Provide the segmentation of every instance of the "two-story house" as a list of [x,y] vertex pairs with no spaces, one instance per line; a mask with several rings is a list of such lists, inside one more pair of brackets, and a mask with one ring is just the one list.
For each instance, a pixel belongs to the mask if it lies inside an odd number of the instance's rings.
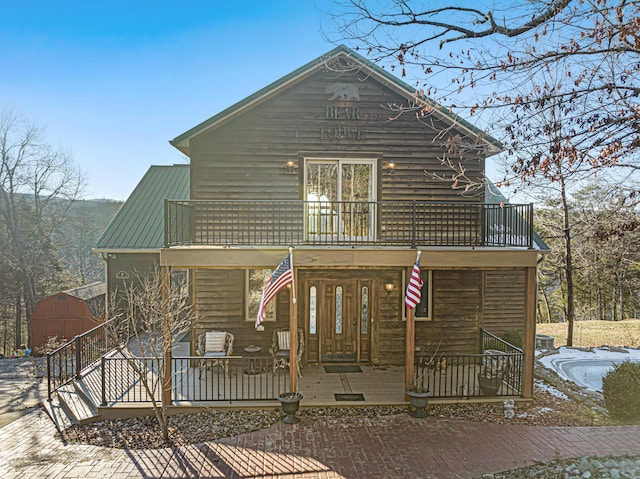
[[[513,329],[522,333],[524,357],[520,396],[532,397],[535,334],[536,264],[544,244],[534,238],[532,205],[512,205],[489,193],[471,194],[435,177],[451,175],[441,161],[448,156],[464,167],[468,179],[483,182],[486,158],[501,151],[500,143],[442,107],[426,101],[425,108],[416,108],[416,90],[342,45],[176,137],[170,143],[190,158],[190,166],[154,167],[121,211],[141,220],[124,224],[124,216],[116,219],[95,247],[105,258],[110,290],[134,268],[157,262],[166,269],[188,271],[192,301],[202,317],[191,332],[192,345],[199,333],[215,329],[233,333],[236,352],[251,344],[268,344],[276,328],[290,328],[293,312],[304,339],[303,366],[335,364],[402,365],[417,347],[450,355],[478,354],[482,329],[497,335]],[[255,323],[264,282],[289,251],[293,247],[295,290],[283,289],[267,307],[267,318],[257,330]],[[422,300],[415,310],[415,331],[408,335],[404,291],[417,254],[421,250]],[[152,232],[156,235],[137,246],[132,241]],[[135,212],[135,204],[144,204],[155,213]],[[164,178],[155,183],[150,178],[158,174]]]

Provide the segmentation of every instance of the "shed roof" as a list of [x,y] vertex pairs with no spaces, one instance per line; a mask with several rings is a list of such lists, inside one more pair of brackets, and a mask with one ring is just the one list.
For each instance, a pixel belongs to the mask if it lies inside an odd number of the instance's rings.
[[189,164],[165,166],[151,166],[105,230],[94,246],[94,252],[107,252],[121,250],[159,250],[164,244],[164,199],[186,200],[190,197]]
[[97,282],[90,284],[67,290],[62,292],[74,297],[75,297],[84,301],[88,300],[102,296],[106,294],[106,283],[102,282]]
[[[319,57],[258,91],[197,125],[170,141],[172,145],[188,156],[190,155],[190,140],[195,137],[250,109],[278,93],[318,71],[329,61],[341,55],[346,56],[352,61],[358,62],[369,75],[384,83],[409,100],[416,100],[416,89],[389,72],[344,45],[340,45],[327,53]],[[503,145],[497,140],[441,105],[426,97],[421,96],[421,100],[429,103],[434,112],[450,124],[454,124],[459,128],[468,132],[484,142],[489,149],[490,154],[495,154],[504,149]]]

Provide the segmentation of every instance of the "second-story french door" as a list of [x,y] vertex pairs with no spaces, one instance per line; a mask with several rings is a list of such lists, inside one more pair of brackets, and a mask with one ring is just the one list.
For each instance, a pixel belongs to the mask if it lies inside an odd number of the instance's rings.
[[309,237],[333,236],[340,240],[359,239],[374,239],[375,229],[375,160],[331,159],[307,159],[305,163],[305,198],[307,202],[305,226]]

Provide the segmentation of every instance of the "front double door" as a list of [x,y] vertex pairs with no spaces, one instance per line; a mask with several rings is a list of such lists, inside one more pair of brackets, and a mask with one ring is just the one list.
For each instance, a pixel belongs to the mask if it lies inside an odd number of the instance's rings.
[[308,339],[307,361],[314,363],[349,362],[349,363],[370,362],[371,338],[371,280],[350,278],[348,273],[335,272],[329,277],[319,277],[315,275],[309,275],[305,282],[306,299],[305,304],[305,320]]

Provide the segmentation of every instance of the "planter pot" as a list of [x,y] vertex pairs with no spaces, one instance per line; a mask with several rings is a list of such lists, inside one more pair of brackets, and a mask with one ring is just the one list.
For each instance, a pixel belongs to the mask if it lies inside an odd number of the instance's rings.
[[428,398],[432,395],[430,391],[422,391],[408,390],[407,393],[410,399],[410,404],[416,409],[410,412],[411,417],[424,418],[428,416],[425,409],[428,403]]
[[277,399],[280,401],[283,412],[287,415],[282,419],[282,423],[290,424],[294,424],[300,421],[295,415],[299,408],[300,401],[303,397],[302,393],[296,392],[287,392],[279,395]]
[[495,396],[502,385],[503,379],[502,377],[492,377],[488,378],[480,374],[478,376],[478,383],[481,391],[483,395],[488,396]]

